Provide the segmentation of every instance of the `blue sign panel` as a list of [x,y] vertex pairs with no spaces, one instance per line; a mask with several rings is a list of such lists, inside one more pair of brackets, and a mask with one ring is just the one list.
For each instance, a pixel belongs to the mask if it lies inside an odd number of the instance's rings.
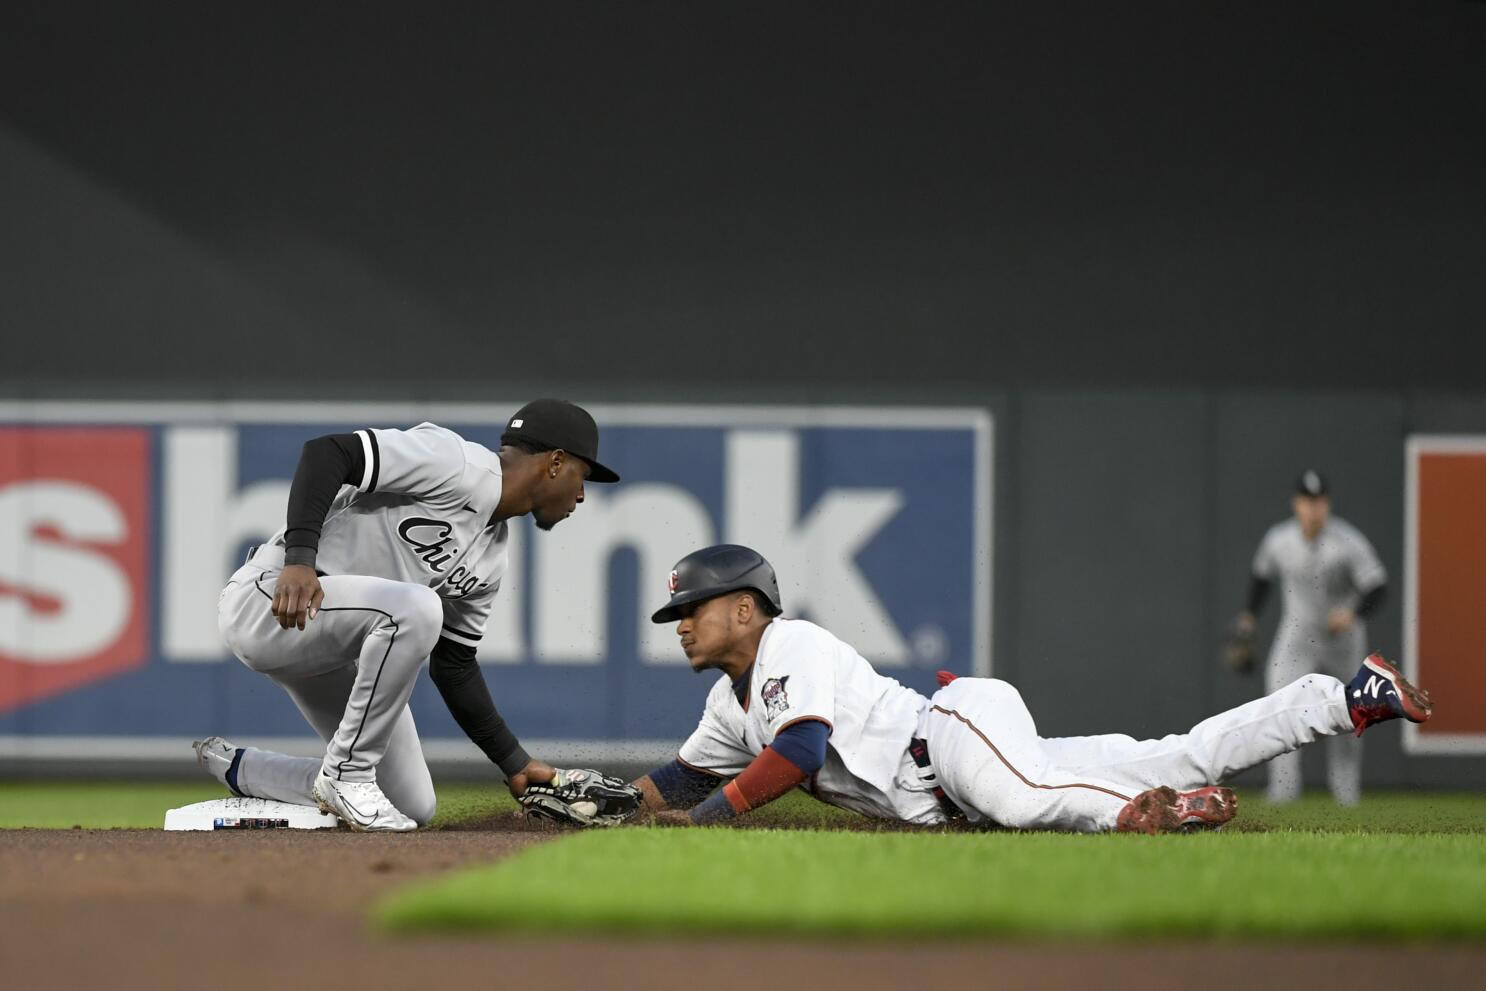
[[[522,739],[574,741],[675,741],[692,730],[715,674],[691,674],[671,626],[654,626],[647,616],[667,599],[666,582],[675,560],[700,546],[725,541],[753,545],[776,565],[787,614],[816,621],[853,645],[885,674],[930,693],[936,668],[986,675],[990,666],[990,420],[984,410],[596,406],[603,460],[622,473],[621,484],[588,486],[584,505],[549,533],[520,520],[513,528],[512,560],[479,655],[496,702]],[[247,551],[282,525],[288,486],[304,441],[319,434],[432,420],[495,449],[508,407],[115,406],[45,408],[23,425],[0,429],[0,494],[9,522],[0,542],[0,738],[166,738],[218,733],[239,740],[309,736],[308,727],[278,687],[229,656],[216,629],[216,594]],[[463,739],[426,677],[410,703],[424,740]]]

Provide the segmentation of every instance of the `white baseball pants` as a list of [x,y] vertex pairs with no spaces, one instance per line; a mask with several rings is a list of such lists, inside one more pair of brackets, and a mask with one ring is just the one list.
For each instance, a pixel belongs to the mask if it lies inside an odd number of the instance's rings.
[[920,722],[919,735],[926,740],[938,783],[973,823],[985,819],[1013,828],[1093,832],[1113,829],[1119,813],[1135,794],[1165,785],[1183,791],[1218,783],[1228,776],[1303,746],[1319,737],[1352,732],[1342,682],[1326,675],[1308,675],[1275,693],[1202,721],[1189,732],[1143,741],[1119,734],[1042,739],[1018,691],[1009,683],[992,679],[959,678],[934,695]]
[[233,575],[219,599],[219,626],[227,644],[246,666],[268,676],[283,688],[328,747],[323,759],[294,757],[248,748],[239,762],[236,785],[245,794],[301,804],[316,804],[310,788],[320,770],[341,781],[375,781],[396,808],[423,826],[433,817],[436,799],[408,703],[421,668],[439,638],[443,620],[440,598],[430,587],[366,576],[325,576],[320,581],[325,594],[321,608],[304,630],[282,628],[271,613],[271,601],[283,554],[282,548],[265,547]]

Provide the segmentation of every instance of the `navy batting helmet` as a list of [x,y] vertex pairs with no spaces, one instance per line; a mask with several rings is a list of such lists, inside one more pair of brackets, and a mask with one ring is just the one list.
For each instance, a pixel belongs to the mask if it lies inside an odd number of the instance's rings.
[[729,592],[747,590],[758,592],[767,601],[762,604],[766,613],[776,615],[783,611],[775,570],[758,552],[740,545],[722,544],[695,551],[678,561],[669,578],[670,602],[651,616],[654,623],[668,623],[680,619],[682,608]]

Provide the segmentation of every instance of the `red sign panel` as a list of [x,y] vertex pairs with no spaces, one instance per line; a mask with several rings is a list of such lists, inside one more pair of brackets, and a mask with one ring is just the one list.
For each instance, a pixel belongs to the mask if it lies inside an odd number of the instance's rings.
[[136,428],[27,428],[0,428],[0,713],[142,665],[148,657],[150,431]]
[[1409,530],[1409,599],[1406,604],[1409,676],[1428,689],[1439,703],[1428,724],[1406,727],[1405,739],[1408,749],[1421,752],[1486,753],[1486,709],[1471,701],[1486,698],[1486,664],[1482,664],[1481,647],[1486,630],[1486,476],[1486,438],[1416,437],[1410,441]]

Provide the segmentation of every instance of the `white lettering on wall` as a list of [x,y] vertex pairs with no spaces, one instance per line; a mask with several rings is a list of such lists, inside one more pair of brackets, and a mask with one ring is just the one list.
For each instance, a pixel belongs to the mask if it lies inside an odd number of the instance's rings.
[[217,626],[217,598],[228,577],[242,562],[232,557],[243,542],[266,539],[283,525],[290,482],[286,479],[264,480],[241,489],[237,485],[237,429],[233,427],[170,427],[162,432],[162,475],[161,650],[167,660],[179,662],[219,661],[228,655]]
[[[15,659],[38,664],[70,662],[108,647],[120,636],[133,610],[133,599],[127,574],[109,557],[89,548],[38,537],[37,528],[50,528],[66,540],[98,544],[116,543],[127,538],[127,522],[118,506],[105,493],[75,482],[42,480],[13,483],[0,488],[0,585],[7,586],[7,594],[0,594],[0,651]],[[35,599],[45,600],[49,608],[38,608]]]
[[[590,488],[580,509],[549,533],[534,533],[535,564],[532,579],[536,600],[534,644],[536,659],[546,663],[601,663],[608,654],[609,561],[619,548],[631,548],[639,555],[638,623],[641,657],[648,662],[684,662],[671,629],[650,623],[649,614],[664,603],[667,578],[676,559],[713,541],[713,521],[696,496],[678,487],[660,484],[635,484],[619,488],[612,495]],[[631,601],[628,593],[619,600]]]
[[846,639],[876,665],[901,666],[910,662],[911,651],[880,599],[855,562],[855,556],[903,506],[903,496],[895,489],[827,489],[806,514],[800,516],[799,439],[795,431],[735,431],[728,435],[726,457],[726,541],[750,546],[765,556],[776,570],[787,615],[805,616]]

